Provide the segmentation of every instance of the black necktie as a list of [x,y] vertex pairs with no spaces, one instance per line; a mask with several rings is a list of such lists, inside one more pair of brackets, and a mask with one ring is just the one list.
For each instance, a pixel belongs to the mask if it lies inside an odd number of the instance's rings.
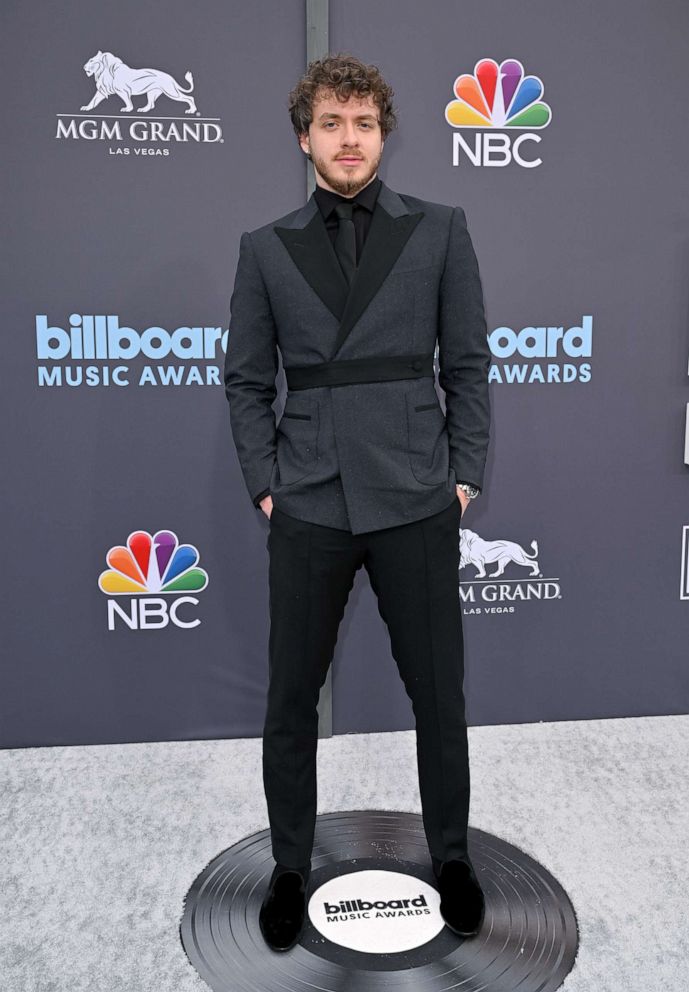
[[350,285],[356,271],[356,240],[355,229],[352,217],[353,203],[338,203],[335,208],[338,219],[338,230],[334,245],[336,254],[348,283]]

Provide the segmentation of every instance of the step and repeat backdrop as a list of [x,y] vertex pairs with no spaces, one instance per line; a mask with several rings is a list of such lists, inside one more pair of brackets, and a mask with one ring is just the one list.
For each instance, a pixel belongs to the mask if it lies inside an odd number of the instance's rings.
[[[300,0],[99,5],[77,0],[61,8],[29,2],[3,11],[4,68],[12,84],[3,103],[5,226],[2,306],[5,572],[0,747],[260,736],[268,677],[267,519],[250,504],[232,442],[222,369],[240,235],[299,207],[306,197],[305,162],[287,114],[287,95],[305,68],[305,6]],[[689,136],[682,124],[689,6],[674,2],[528,3],[331,0],[329,47],[377,64],[394,89],[400,127],[387,139],[380,174],[393,190],[464,207],[482,273],[491,351],[492,438],[484,492],[463,517],[459,585],[465,630],[468,719],[472,725],[689,712],[689,469],[684,462],[685,413],[689,399]],[[334,733],[409,729],[413,718],[368,581],[361,570],[347,605],[332,669]],[[281,370],[276,415],[285,396]]]

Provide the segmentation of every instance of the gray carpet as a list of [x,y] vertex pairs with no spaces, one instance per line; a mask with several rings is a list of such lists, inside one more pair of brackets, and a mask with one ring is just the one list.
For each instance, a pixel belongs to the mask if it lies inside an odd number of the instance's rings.
[[[261,781],[261,741],[244,740],[0,750],[0,990],[12,992],[208,992],[186,958],[177,934],[184,896],[196,875],[216,854],[247,834],[268,827]],[[470,728],[472,782],[471,825],[503,837],[545,865],[568,891],[580,925],[580,947],[575,967],[562,986],[565,992],[685,992],[689,989],[688,860],[689,816],[689,716]],[[363,808],[420,811],[413,732],[340,736],[319,742],[319,812]]]

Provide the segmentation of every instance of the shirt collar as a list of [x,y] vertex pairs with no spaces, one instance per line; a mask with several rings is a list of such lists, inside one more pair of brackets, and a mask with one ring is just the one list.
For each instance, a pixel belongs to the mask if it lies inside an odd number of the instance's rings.
[[380,188],[383,181],[377,176],[362,189],[352,198],[346,197],[316,184],[314,192],[315,199],[325,221],[339,202],[353,203],[366,208],[369,212],[373,212]]

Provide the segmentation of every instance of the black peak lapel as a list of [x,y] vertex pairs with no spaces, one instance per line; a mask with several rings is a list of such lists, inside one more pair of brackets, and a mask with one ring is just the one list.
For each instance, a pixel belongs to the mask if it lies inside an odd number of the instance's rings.
[[376,202],[369,230],[352,284],[348,286],[313,194],[288,227],[274,227],[298,269],[327,307],[341,321],[331,359],[336,355],[348,335],[380,288],[419,221],[424,216],[423,211],[411,214],[399,195],[382,183]]
[[383,184],[379,193],[361,256],[349,292],[331,358],[335,357],[347,336],[381,287],[417,224],[423,216],[423,212],[411,214],[401,198]]
[[299,271],[326,306],[339,320],[344,309],[349,289],[347,281],[341,268],[313,193],[308,202],[299,212],[289,227],[273,227],[276,233],[282,241]]

